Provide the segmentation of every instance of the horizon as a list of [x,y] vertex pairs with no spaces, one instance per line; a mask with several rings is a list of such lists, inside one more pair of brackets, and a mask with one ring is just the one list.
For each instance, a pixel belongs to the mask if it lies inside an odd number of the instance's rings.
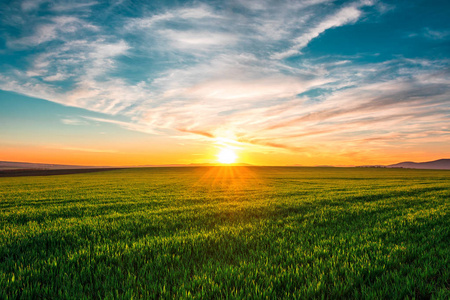
[[136,4],[130,1],[72,1],[22,0],[0,5],[0,161],[83,166],[112,166],[219,164],[247,164],[257,166],[345,166],[388,165],[403,162],[429,162],[450,156],[450,3],[443,1],[380,1],[375,0],[337,1],[324,0],[275,2],[271,1],[186,1]]
[[[366,165],[301,165],[297,164],[277,165],[257,165],[237,162],[233,163],[222,163],[218,162],[210,163],[201,163],[179,164],[169,164],[137,165],[85,165],[55,164],[51,163],[29,162],[5,161],[0,161],[0,170],[3,169],[8,170],[8,167],[1,164],[16,164],[16,166],[9,166],[13,169],[21,169],[20,164],[31,165],[38,165],[60,167],[71,167],[102,168],[141,168],[164,167],[294,167],[317,168],[360,168],[371,167],[375,168],[382,167],[391,167],[404,164],[413,164],[420,165],[434,163],[443,161],[449,163],[450,163],[450,158],[441,158],[441,159],[430,161],[415,162],[411,161],[403,161],[387,165],[378,164]],[[450,169],[450,166],[445,167],[441,165],[437,168],[430,168],[433,169],[438,169],[442,170],[446,169]]]

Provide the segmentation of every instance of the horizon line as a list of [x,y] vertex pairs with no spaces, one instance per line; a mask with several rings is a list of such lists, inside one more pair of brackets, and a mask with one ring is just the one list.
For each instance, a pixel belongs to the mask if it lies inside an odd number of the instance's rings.
[[41,169],[54,167],[57,168],[65,168],[67,169],[72,167],[77,169],[84,168],[92,169],[93,168],[119,168],[123,169],[130,168],[147,168],[170,167],[311,167],[324,168],[328,167],[339,168],[368,167],[376,168],[379,167],[386,167],[409,163],[412,164],[423,164],[449,160],[448,158],[442,158],[436,160],[420,162],[408,161],[404,161],[392,164],[382,165],[384,164],[374,164],[352,165],[303,165],[297,164],[275,165],[259,165],[244,163],[233,163],[229,164],[217,163],[200,163],[178,164],[156,164],[134,165],[121,165],[117,166],[109,165],[77,165],[67,164],[45,163],[29,162],[7,161],[0,161],[0,170],[9,168],[18,169],[25,169],[29,164],[32,169],[33,165],[35,170],[39,165]]

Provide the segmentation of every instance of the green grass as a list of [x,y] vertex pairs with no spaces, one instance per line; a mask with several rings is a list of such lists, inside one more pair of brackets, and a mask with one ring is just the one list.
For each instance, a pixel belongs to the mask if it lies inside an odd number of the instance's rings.
[[0,299],[63,298],[210,298],[270,299],[284,298],[450,299],[450,171],[340,168],[273,168],[218,167],[214,168],[162,168],[134,169],[73,175],[0,178]]

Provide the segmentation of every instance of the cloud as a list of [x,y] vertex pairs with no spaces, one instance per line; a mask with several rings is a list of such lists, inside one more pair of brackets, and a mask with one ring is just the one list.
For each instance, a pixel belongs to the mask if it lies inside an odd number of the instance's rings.
[[[317,37],[322,33],[327,30],[336,27],[338,27],[355,22],[359,19],[362,13],[358,8],[358,6],[354,6],[352,5],[341,9],[333,15],[325,17],[320,23],[310,29],[306,31],[298,37],[294,39],[293,44],[290,49],[285,51],[273,54],[271,58],[277,59],[281,59],[298,54],[300,50],[307,46],[311,40]],[[364,4],[371,4],[370,2]]]
[[84,119],[96,122],[99,122],[113,124],[129,130],[141,132],[149,134],[161,134],[161,132],[158,132],[153,129],[145,124],[135,123],[137,122],[131,122],[121,121],[110,119],[101,118],[89,117],[85,116]]
[[80,1],[75,1],[77,2],[71,1],[61,1],[59,2],[53,3],[53,4],[50,9],[53,11],[58,12],[67,12],[67,11],[71,12],[79,10],[90,10],[91,6],[93,6],[99,4],[97,1],[86,1],[88,2]]
[[176,129],[181,132],[188,133],[196,134],[199,135],[204,136],[210,138],[214,138],[214,135],[208,132],[192,130],[181,128]]
[[81,31],[98,31],[98,27],[73,16],[57,16],[47,19],[46,17],[41,24],[37,25],[35,31],[30,35],[17,39],[9,40],[8,45],[13,48],[20,47],[33,47],[48,42],[56,40],[66,40],[73,34],[75,34]]
[[150,29],[159,23],[167,21],[173,21],[184,22],[189,21],[190,24],[197,22],[201,22],[206,19],[208,20],[213,19],[222,19],[223,17],[219,15],[214,13],[212,9],[208,5],[200,5],[192,7],[187,7],[167,10],[162,13],[154,14],[150,16],[139,18],[132,19],[128,20],[125,28],[128,30],[146,29]]
[[437,40],[441,40],[446,39],[449,35],[450,37],[450,31],[448,30],[433,30],[427,27],[423,31],[423,35],[428,38]]
[[[43,80],[48,81],[61,81],[67,79],[68,77],[67,75],[60,73],[56,73],[56,74],[45,77],[43,77]],[[32,74],[34,75],[37,73]]]
[[61,119],[61,121],[63,124],[70,125],[76,125],[74,126],[83,125],[89,125],[89,124],[86,120],[82,120],[77,118],[63,118],[65,119]]
[[213,33],[207,31],[199,30],[189,30],[177,31],[169,29],[164,30],[160,30],[159,34],[169,40],[170,45],[172,48],[183,49],[194,49],[200,51],[208,47],[227,46],[235,43],[238,41],[237,37],[231,34],[225,33],[221,33],[217,32]]
[[21,3],[21,6],[22,10],[26,11],[26,12],[37,9],[42,4],[49,1],[45,0],[26,0]]

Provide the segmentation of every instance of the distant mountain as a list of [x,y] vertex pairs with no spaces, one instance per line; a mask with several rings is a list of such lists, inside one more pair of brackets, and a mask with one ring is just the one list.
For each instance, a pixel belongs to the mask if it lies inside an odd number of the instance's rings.
[[[91,169],[114,168],[134,168],[157,167],[186,167],[221,166],[225,166],[222,164],[207,164],[209,163],[201,164],[177,164],[155,165],[121,166],[122,167],[100,166],[90,166],[70,165],[48,164],[37,163],[19,162],[0,161],[0,170],[15,170],[19,169],[42,170],[57,170],[80,169]],[[251,164],[239,163],[231,164],[228,166],[252,166]]]
[[[91,166],[69,165],[34,163],[20,162],[0,161],[0,170],[30,169],[31,170],[67,170],[82,169],[125,168],[165,167],[197,167],[220,166],[228,166],[226,165],[213,163],[195,164],[175,164],[157,165],[123,166],[119,167],[105,166]],[[440,159],[434,161],[417,163],[415,162],[403,162],[386,166],[380,165],[372,165],[358,166],[363,167],[394,168],[424,169],[431,169],[450,170],[450,159]],[[228,165],[230,166],[254,166],[250,164],[240,163],[233,164]],[[319,165],[313,167],[351,167],[349,166],[341,166]],[[299,165],[290,165],[293,166],[301,166]]]
[[19,169],[35,169],[46,170],[69,169],[80,169],[101,168],[107,168],[109,167],[88,166],[70,165],[48,164],[36,163],[18,162],[0,161],[0,170]]
[[415,162],[403,162],[386,166],[386,168],[402,168],[421,169],[437,169],[446,170],[446,169],[450,170],[450,159],[440,159],[434,161],[417,163]]

